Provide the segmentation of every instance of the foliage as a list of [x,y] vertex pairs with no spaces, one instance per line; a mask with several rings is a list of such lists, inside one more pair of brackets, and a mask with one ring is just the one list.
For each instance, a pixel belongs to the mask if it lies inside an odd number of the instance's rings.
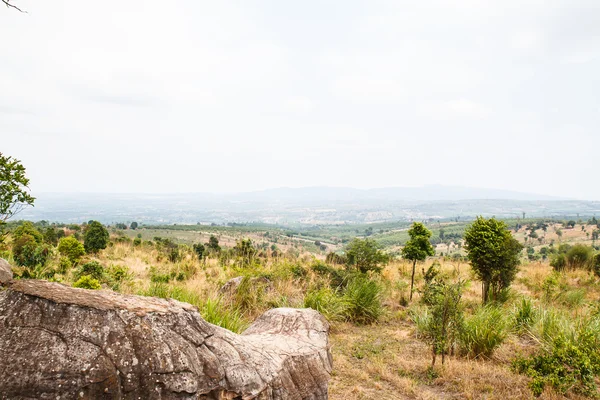
[[445,355],[449,353],[454,344],[462,326],[463,312],[461,302],[463,286],[463,282],[449,283],[440,276],[434,263],[426,275],[426,282],[422,299],[427,308],[427,318],[422,320],[419,326],[422,336],[432,347],[432,366],[435,365],[437,355],[442,355],[442,365],[445,361]]
[[87,253],[96,253],[101,250],[106,248],[109,240],[109,234],[107,230],[100,222],[96,221],[90,221],[85,232],[84,237],[84,248]]
[[96,279],[89,275],[82,275],[73,285],[73,287],[79,288],[96,290],[101,288],[100,282]]
[[435,255],[435,251],[430,243],[430,239],[432,234],[431,231],[426,228],[424,224],[416,222],[414,222],[408,232],[410,238],[402,249],[402,254],[404,258],[413,261],[411,280],[410,299],[412,300],[416,262],[419,261],[423,261],[429,256]]
[[367,276],[360,274],[351,279],[344,291],[343,297],[347,303],[347,317],[349,321],[359,324],[369,324],[377,321],[384,311],[382,303],[383,291],[383,287],[377,282],[368,278]]
[[330,321],[341,321],[346,319],[348,314],[348,304],[345,298],[341,296],[335,291],[327,286],[323,288],[310,290],[305,294],[304,301],[304,307],[313,309],[320,312],[322,314]]
[[221,248],[219,244],[219,242],[218,238],[213,235],[211,235],[207,244],[207,246],[211,251],[216,253],[220,252]]
[[206,253],[206,247],[201,243],[196,243],[198,244],[194,244],[193,247],[194,252],[200,261],[203,261],[205,257]]
[[325,263],[330,264],[343,265],[347,263],[347,260],[345,256],[334,252],[329,252],[326,257]]
[[249,266],[253,261],[257,253],[257,249],[254,246],[251,240],[246,238],[241,240],[237,241],[233,251],[239,260],[240,266]]
[[502,344],[507,337],[510,331],[509,322],[503,309],[494,305],[486,305],[478,308],[472,316],[465,318],[464,323],[459,336],[459,341],[461,353],[470,357],[491,357],[495,349]]
[[594,254],[593,248],[582,244],[575,244],[566,252],[566,257],[568,264],[571,269],[586,268],[589,266],[593,258]]
[[33,236],[27,233],[25,233],[13,242],[13,258],[18,265],[30,268],[37,266],[37,265],[44,266],[52,255],[52,248],[46,244],[38,244]]
[[383,265],[389,262],[389,256],[382,251],[381,250],[379,245],[372,239],[361,239],[355,238],[347,245],[345,253],[348,267],[354,268],[362,273],[365,273],[369,271],[380,272]]
[[61,238],[58,244],[58,252],[62,255],[68,258],[72,264],[78,263],[81,257],[85,255],[85,250],[83,244],[76,239],[72,235],[67,237]]
[[130,229],[134,230],[138,228],[138,223],[134,221],[135,222],[131,222],[130,227]]
[[25,175],[26,170],[23,166],[20,161],[10,156],[6,156],[0,153],[0,228],[10,218],[18,213],[27,206],[33,206],[35,198],[30,195],[28,187],[29,183],[29,179]]
[[513,363],[513,367],[519,372],[527,375],[532,378],[530,386],[536,396],[541,395],[546,385],[550,385],[561,394],[566,394],[570,391],[593,397],[598,397],[598,389],[595,381],[600,375],[600,330],[600,318],[596,316],[590,316],[571,332],[556,335],[552,340],[546,343],[538,353],[528,358],[519,358]]
[[465,230],[465,246],[469,260],[477,278],[483,282],[482,298],[484,303],[492,299],[497,299],[500,293],[509,287],[518,272],[518,265],[520,264],[519,255],[523,247],[517,240],[513,238],[505,223],[494,218],[487,219],[479,217]]
[[91,261],[81,265],[75,272],[75,277],[76,279],[87,275],[91,277],[100,281],[104,279],[104,268],[99,262],[95,261]]
[[23,221],[15,230],[12,234],[13,240],[17,240],[24,235],[29,235],[34,238],[36,243],[43,243],[43,236],[35,227],[30,221]]

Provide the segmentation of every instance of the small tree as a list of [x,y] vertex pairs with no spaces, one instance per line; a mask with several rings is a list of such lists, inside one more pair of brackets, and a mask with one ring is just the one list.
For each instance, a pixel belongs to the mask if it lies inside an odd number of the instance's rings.
[[193,245],[193,249],[199,260],[202,261],[204,260],[206,251],[206,247],[201,243],[198,243]]
[[133,221],[130,225],[130,229],[134,230],[138,228],[138,223],[134,221],[134,223]]
[[109,239],[109,234],[107,230],[100,222],[96,221],[90,221],[85,232],[84,237],[84,248],[87,253],[96,253],[102,249],[106,249]]
[[211,235],[207,244],[207,247],[212,251],[216,253],[218,253],[221,249],[218,238],[213,235]]
[[381,251],[380,246],[372,239],[361,239],[355,238],[347,245],[345,253],[347,266],[359,270],[362,274],[371,271],[380,272],[383,265],[389,261],[388,255]]
[[32,206],[34,202],[35,198],[29,194],[29,180],[25,175],[25,169],[19,160],[9,156],[5,156],[0,152],[0,229],[7,220],[15,215],[27,206]]
[[484,303],[491,299],[497,299],[501,291],[508,288],[516,276],[520,262],[519,256],[523,247],[517,240],[513,238],[505,223],[494,218],[487,219],[479,217],[465,230],[465,247],[467,251],[467,256],[478,279],[482,281],[482,299]]
[[71,263],[74,264],[78,263],[81,258],[85,253],[84,246],[76,239],[72,236],[68,236],[60,239],[58,246],[58,252],[62,255],[68,258]]
[[432,234],[430,230],[426,228],[424,224],[415,221],[412,226],[408,231],[410,238],[402,249],[402,254],[404,258],[413,261],[411,278],[410,301],[412,298],[414,287],[414,280],[416,265],[416,261],[424,261],[429,256],[435,255],[435,252],[430,242],[430,238]]
[[463,307],[461,303],[463,282],[450,283],[443,279],[436,268],[436,264],[433,264],[429,269],[425,275],[426,280],[423,295],[423,301],[426,305],[429,312],[428,317],[422,327],[425,340],[431,344],[432,348],[432,368],[435,364],[437,355],[442,355],[442,366],[445,361],[445,355],[448,354],[453,347],[463,322]]

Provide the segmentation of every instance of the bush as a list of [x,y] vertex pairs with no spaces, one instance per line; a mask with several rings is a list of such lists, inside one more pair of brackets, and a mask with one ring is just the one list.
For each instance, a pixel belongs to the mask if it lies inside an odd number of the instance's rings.
[[86,252],[91,253],[96,253],[102,249],[104,249],[107,247],[109,239],[109,234],[105,227],[101,223],[97,221],[91,221],[88,225],[84,235],[84,247]]
[[432,346],[432,368],[435,364],[437,355],[442,354],[442,364],[444,364],[445,356],[454,346],[458,334],[461,328],[463,317],[463,309],[461,302],[463,282],[461,281],[451,284],[439,277],[439,272],[436,266],[432,265],[426,275],[426,284],[423,299],[423,303],[427,305],[427,312],[425,318],[419,318],[415,320],[423,338]]
[[353,268],[362,273],[365,273],[369,271],[380,272],[382,269],[382,265],[389,263],[389,256],[381,251],[380,247],[373,239],[361,239],[355,238],[350,242],[346,248],[346,255],[347,265],[349,268]]
[[561,394],[565,394],[571,391],[595,398],[599,393],[595,382],[600,374],[600,329],[600,318],[593,316],[587,318],[582,324],[566,332],[559,334],[552,340],[547,342],[538,353],[529,358],[519,358],[512,364],[516,371],[532,377],[530,387],[536,396],[541,395],[546,385],[550,385]]
[[100,282],[96,279],[89,275],[84,275],[79,278],[73,285],[73,287],[79,288],[96,290],[101,288]]
[[347,318],[352,322],[359,324],[369,324],[377,321],[384,311],[382,304],[383,287],[378,283],[370,279],[366,276],[362,274],[351,279],[344,291],[344,298],[347,303]]
[[472,358],[483,357],[491,357],[495,349],[503,343],[509,333],[509,325],[502,309],[492,305],[486,305],[478,308],[473,315],[465,319],[463,326],[459,335],[459,343],[462,354]]
[[587,246],[580,244],[576,244],[570,248],[566,254],[567,261],[571,269],[588,268],[592,261],[594,255],[593,247]]
[[82,256],[85,255],[85,250],[83,244],[76,239],[72,235],[67,237],[61,238],[58,244],[58,252],[63,256],[68,258],[72,264],[78,263]]
[[550,264],[555,271],[560,272],[565,270],[567,265],[567,258],[565,254],[564,253],[560,253],[552,256]]
[[79,278],[88,275],[97,280],[101,281],[104,276],[104,268],[99,262],[95,261],[91,261],[84,264],[79,267],[76,272],[76,278]]
[[341,321],[347,319],[348,309],[348,305],[347,300],[329,287],[319,289],[313,290],[309,290],[304,297],[304,307],[313,309],[321,313],[330,321]]
[[513,322],[515,330],[520,333],[525,333],[531,331],[535,321],[539,317],[537,311],[531,299],[523,298],[519,304],[514,308],[513,313]]

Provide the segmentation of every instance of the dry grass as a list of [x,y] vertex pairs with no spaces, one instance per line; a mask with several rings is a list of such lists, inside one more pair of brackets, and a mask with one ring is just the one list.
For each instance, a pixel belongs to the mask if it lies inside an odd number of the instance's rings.
[[[386,315],[377,325],[357,326],[347,323],[334,323],[331,332],[331,343],[334,360],[334,368],[330,386],[330,398],[334,400],[373,399],[533,399],[527,378],[512,371],[510,365],[517,354],[530,355],[537,347],[534,342],[513,336],[498,349],[492,359],[474,360],[458,357],[448,357],[445,365],[430,369],[431,350],[416,337],[415,325],[408,318],[407,308],[401,305],[402,299],[407,299],[410,282],[411,265],[403,261],[393,261],[381,272],[381,279],[386,287]],[[131,283],[122,287],[122,291],[133,293],[148,287],[151,267],[166,270],[179,267],[162,257],[154,247],[134,247],[129,244],[116,244],[100,254],[99,259],[103,264],[127,265],[133,277]],[[273,279],[259,302],[251,309],[245,311],[245,318],[250,322],[268,308],[278,306],[301,307],[306,290],[321,279],[310,270],[304,279],[289,277]],[[185,281],[172,283],[204,298],[216,299],[219,288],[228,280],[241,274],[234,267],[221,265],[213,258],[202,264],[189,255],[178,263],[191,265],[196,272]],[[513,286],[515,300],[524,295],[540,303],[542,298],[541,288],[553,271],[547,263],[536,262],[524,265]],[[562,291],[585,289],[585,302],[596,301],[600,298],[600,283],[585,271],[569,271],[562,278]],[[442,273],[453,279],[473,279],[468,264],[455,261],[442,262]],[[473,282],[465,289],[464,298],[468,306],[479,304],[481,297],[481,284]],[[276,274],[281,273],[281,261],[269,260],[262,268],[262,272]],[[416,287],[421,287],[423,271],[432,261],[417,265]],[[539,398],[546,399],[558,399],[562,397],[548,389]],[[420,301],[418,291],[412,303]],[[576,315],[577,309],[564,309]]]

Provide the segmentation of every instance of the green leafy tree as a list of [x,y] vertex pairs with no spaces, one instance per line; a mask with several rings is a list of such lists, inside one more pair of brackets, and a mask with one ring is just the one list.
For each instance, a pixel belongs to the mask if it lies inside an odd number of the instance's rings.
[[43,237],[44,235],[44,242],[56,246],[58,243],[58,238],[56,229],[53,227],[48,227],[44,232]]
[[520,262],[520,253],[524,247],[511,235],[505,223],[494,218],[487,219],[479,217],[465,230],[465,247],[467,251],[467,256],[478,279],[482,281],[482,298],[484,303],[492,299],[496,300],[501,291],[508,288],[516,276]]
[[213,235],[211,235],[207,244],[207,246],[211,251],[215,252],[219,252],[221,249],[218,238]]
[[361,239],[355,238],[347,245],[345,253],[347,266],[356,269],[362,273],[365,273],[369,271],[380,272],[383,266],[389,262],[389,256],[383,252],[378,244],[372,239]]
[[201,243],[198,243],[193,245],[193,249],[195,253],[200,261],[203,261],[206,255],[206,247],[205,245]]
[[20,161],[12,157],[4,155],[0,152],[0,230],[9,218],[10,218],[22,211],[25,207],[33,205],[35,200],[29,193],[29,180],[25,175],[26,171]]
[[85,251],[84,247],[81,242],[72,236],[61,238],[58,244],[58,252],[62,255],[68,258],[71,263],[74,264],[78,263],[83,255],[85,255]]
[[52,254],[51,248],[47,245],[42,243],[38,243],[32,235],[25,233],[16,239],[13,244],[13,258],[18,265],[30,268],[38,266],[44,266]]
[[24,221],[23,223],[16,228],[12,234],[13,239],[16,240],[25,235],[29,235],[33,237],[36,243],[42,243],[44,238],[42,234],[38,231],[32,223],[28,221]]
[[108,244],[109,238],[109,234],[107,230],[100,222],[96,221],[90,221],[87,226],[84,236],[84,248],[87,253],[96,253],[101,250],[106,248]]
[[139,225],[138,224],[138,223],[134,221],[134,223],[133,221],[130,225],[130,228],[133,230],[137,229]]
[[426,228],[424,224],[418,222],[414,222],[408,232],[410,238],[402,249],[402,256],[406,259],[413,261],[411,279],[410,300],[412,300],[413,291],[414,289],[414,280],[416,265],[417,261],[424,261],[429,256],[435,255],[435,251],[430,243],[430,239],[432,234],[430,230]]

